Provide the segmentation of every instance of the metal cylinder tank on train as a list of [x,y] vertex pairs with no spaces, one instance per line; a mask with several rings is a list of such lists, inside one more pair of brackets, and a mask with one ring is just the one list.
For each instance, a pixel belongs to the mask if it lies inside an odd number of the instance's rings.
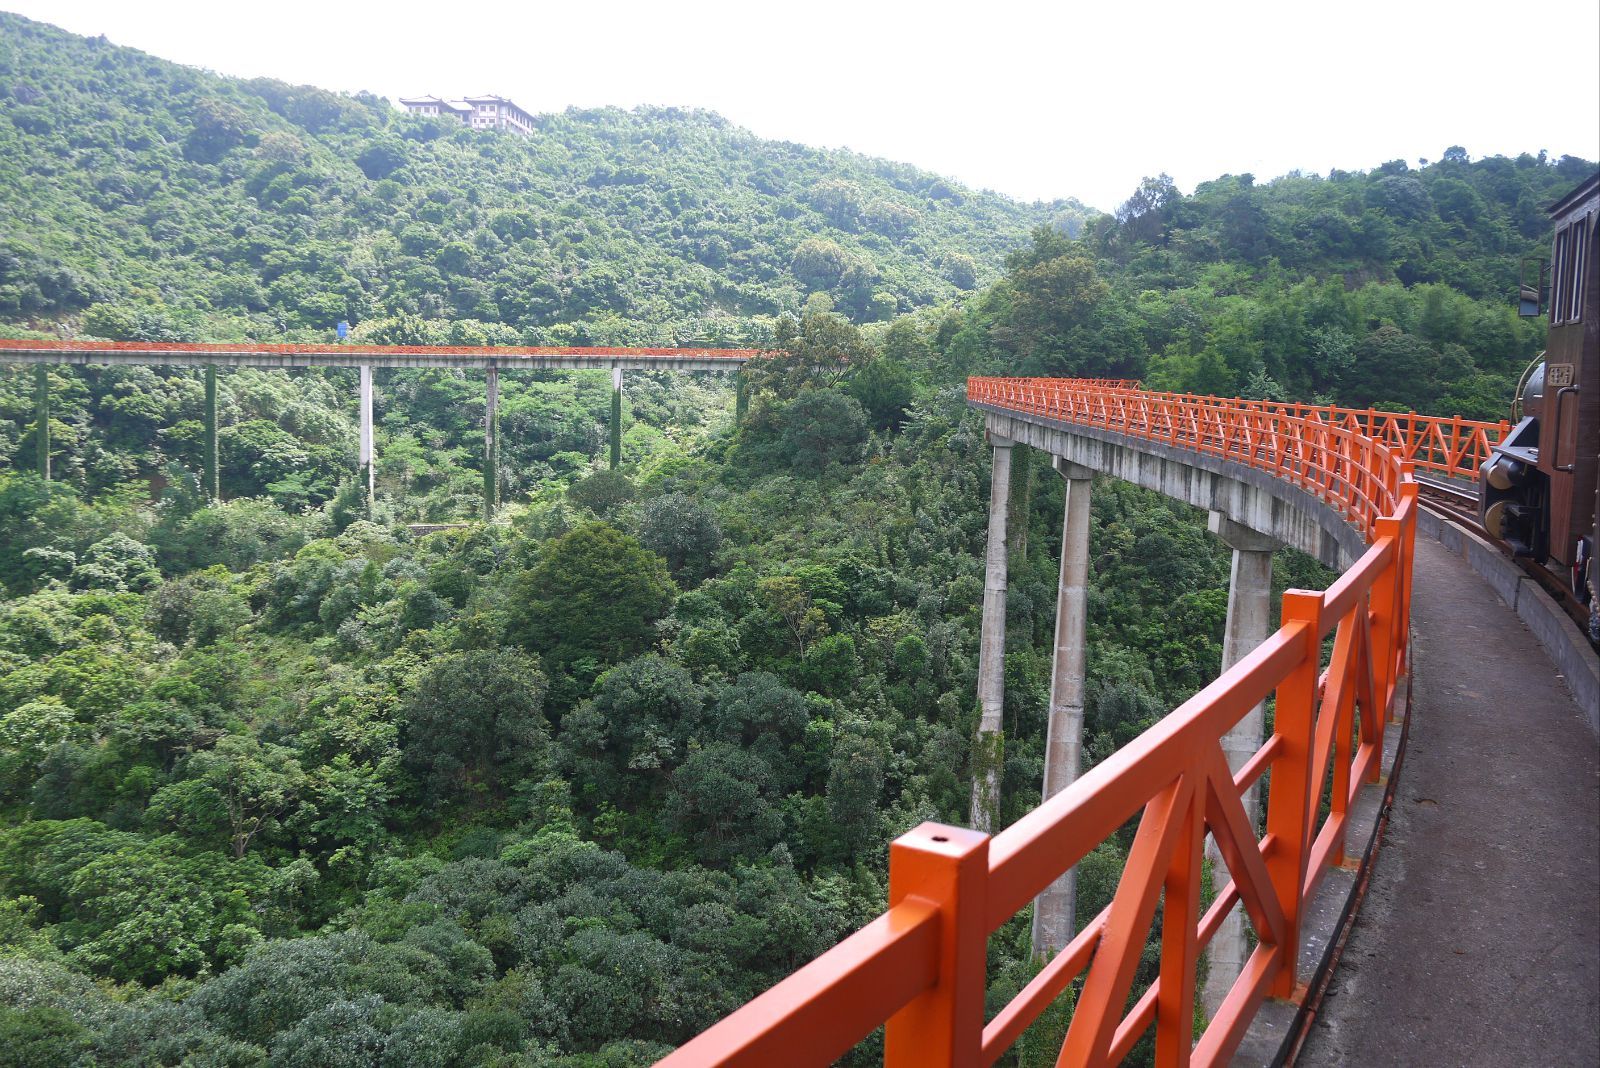
[[1505,541],[1517,555],[1530,557],[1564,580],[1582,602],[1596,603],[1596,547],[1600,542],[1600,328],[1600,261],[1596,250],[1600,211],[1600,175],[1593,176],[1549,208],[1555,230],[1550,263],[1534,285],[1522,286],[1523,315],[1549,314],[1548,340],[1543,359],[1526,377],[1520,399],[1521,417],[1479,472],[1480,517],[1486,530]]

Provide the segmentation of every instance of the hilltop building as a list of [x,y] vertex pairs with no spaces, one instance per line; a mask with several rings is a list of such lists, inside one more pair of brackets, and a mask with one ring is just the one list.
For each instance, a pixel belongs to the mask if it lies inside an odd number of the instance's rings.
[[401,98],[400,103],[413,113],[452,117],[474,129],[494,129],[510,131],[529,137],[534,133],[533,119],[508,98],[490,95],[457,99],[447,99],[431,96],[416,98]]
[[473,109],[463,101],[453,101],[431,96],[416,98],[400,98],[400,103],[409,111],[419,114],[452,116],[463,122],[467,121]]

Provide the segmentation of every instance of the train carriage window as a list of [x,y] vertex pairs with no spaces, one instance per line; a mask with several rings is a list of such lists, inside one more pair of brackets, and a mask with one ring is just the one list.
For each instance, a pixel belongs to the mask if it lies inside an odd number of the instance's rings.
[[1595,216],[1591,213],[1574,223],[1573,255],[1574,265],[1569,321],[1582,320],[1585,295],[1588,283],[1588,273],[1594,269],[1593,261],[1595,241],[1592,223]]
[[1583,300],[1587,275],[1593,268],[1588,252],[1593,243],[1590,234],[1593,217],[1592,211],[1557,233],[1554,246],[1551,315],[1552,324],[1572,323],[1582,320]]
[[1569,273],[1568,252],[1571,246],[1572,228],[1569,226],[1558,231],[1555,235],[1552,262],[1552,289],[1550,307],[1550,320],[1553,325],[1564,322],[1568,305]]

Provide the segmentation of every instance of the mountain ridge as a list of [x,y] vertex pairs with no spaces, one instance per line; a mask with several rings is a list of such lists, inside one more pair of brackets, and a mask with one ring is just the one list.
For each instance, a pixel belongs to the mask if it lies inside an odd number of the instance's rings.
[[1077,226],[1089,211],[1073,201],[1028,205],[894,161],[760,138],[713,112],[667,107],[573,109],[536,116],[537,136],[524,139],[397,111],[373,94],[346,95],[264,79],[231,79],[7,14],[0,18],[0,202],[8,213],[0,275],[0,317],[39,322],[80,314],[96,303],[154,306],[174,332],[222,338],[322,332],[342,317],[357,323],[403,315],[476,322],[502,341],[660,341],[662,333],[761,338],[776,315],[793,314],[818,292],[860,322],[956,298],[998,275],[1003,260],[1041,223]]

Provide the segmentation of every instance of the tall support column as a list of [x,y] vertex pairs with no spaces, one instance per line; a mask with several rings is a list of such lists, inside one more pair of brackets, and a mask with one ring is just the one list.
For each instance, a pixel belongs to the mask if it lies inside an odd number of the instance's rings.
[[[1271,615],[1272,555],[1281,543],[1212,512],[1209,525],[1212,532],[1233,549],[1228,604],[1221,664],[1224,672],[1251,652],[1268,637]],[[1242,907],[1234,906],[1208,947],[1209,969],[1201,1000],[1208,1020],[1213,1017],[1245,965],[1249,952]],[[1257,704],[1224,737],[1221,744],[1231,770],[1236,774],[1263,745],[1263,705]],[[1227,866],[1214,840],[1208,837],[1206,849],[1213,868],[1213,884],[1219,888],[1229,880]],[[1242,800],[1251,829],[1256,828],[1259,812],[1258,783],[1248,788]]]
[[220,484],[218,438],[217,385],[217,370],[215,366],[206,366],[204,374],[204,434],[203,457],[203,494],[208,502],[215,503],[220,502]]
[[498,368],[489,367],[486,378],[485,453],[484,470],[484,517],[486,522],[492,522],[495,517],[499,503],[498,442]]
[[1012,487],[1010,503],[1009,536],[1008,551],[1022,561],[1027,561],[1033,489],[1034,461],[1032,447],[1020,443],[1014,447],[1012,470]]
[[360,397],[359,476],[365,487],[367,510],[370,516],[375,498],[373,399],[374,387],[372,366],[363,366],[359,368],[360,382]]
[[47,481],[51,479],[50,448],[50,422],[49,366],[42,363],[35,367],[35,421],[37,469],[41,478]]
[[748,379],[743,369],[735,372],[735,384],[736,388],[734,421],[736,426],[742,424],[748,411],[749,399],[749,390]]
[[614,470],[620,466],[622,451],[622,388],[623,372],[620,367],[614,367],[612,372],[613,386],[611,404],[610,433],[610,468]]
[[977,692],[981,714],[972,760],[973,779],[970,822],[974,830],[992,832],[999,818],[1001,773],[1003,762],[1003,733],[1004,666],[1007,580],[1007,524],[1013,443],[1007,439],[991,436],[993,460]]
[[[1085,696],[1086,660],[1086,604],[1092,471],[1056,457],[1052,464],[1065,482],[1063,528],[1043,790],[1045,801],[1076,781],[1080,767]],[[1032,930],[1032,949],[1036,957],[1048,958],[1066,946],[1075,934],[1076,883],[1074,867],[1063,874],[1036,898]]]

